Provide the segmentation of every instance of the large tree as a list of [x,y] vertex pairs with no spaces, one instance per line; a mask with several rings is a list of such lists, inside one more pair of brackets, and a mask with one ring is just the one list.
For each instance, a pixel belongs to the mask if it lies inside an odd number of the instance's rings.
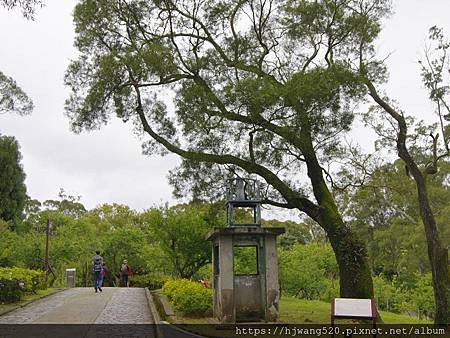
[[400,108],[389,98],[380,93],[380,89],[374,82],[375,78],[370,71],[374,64],[379,66],[380,62],[375,59],[371,47],[361,40],[359,70],[362,80],[366,84],[369,94],[377,105],[367,115],[367,122],[373,126],[380,136],[383,143],[394,147],[400,159],[404,162],[407,174],[414,180],[416,186],[420,217],[424,226],[432,275],[435,302],[436,306],[435,323],[442,324],[450,324],[450,274],[448,260],[448,250],[442,242],[437,225],[435,211],[430,200],[429,187],[430,176],[434,175],[438,172],[439,164],[450,157],[450,126],[448,122],[450,118],[450,87],[448,83],[449,79],[450,61],[449,55],[450,43],[445,40],[442,30],[433,26],[430,30],[430,47],[426,49],[425,60],[420,62],[423,81],[429,93],[429,97],[435,108],[436,124],[428,126],[422,122],[415,124],[412,118],[406,116]]
[[172,274],[178,277],[185,278],[192,278],[197,271],[207,263],[211,262],[211,243],[205,240],[208,231],[224,223],[224,213],[217,213],[212,210],[215,206],[214,204],[210,205],[195,203],[190,204],[182,204],[171,207],[152,208],[141,214],[142,220],[146,223],[144,227],[149,235],[150,240],[161,249],[162,257],[158,257],[169,263],[170,268],[165,268]]
[[350,129],[353,118],[353,109],[363,93],[361,84],[350,68],[350,62],[359,60],[358,48],[361,41],[370,47],[380,31],[380,20],[390,11],[390,0],[324,0],[312,1],[252,0],[204,1],[82,0],[76,7],[74,14],[77,35],[75,44],[81,55],[69,65],[65,80],[72,92],[65,109],[76,132],[101,127],[114,113],[125,121],[132,120],[145,138],[144,150],[146,154],[172,152],[185,159],[178,174],[185,172],[202,181],[223,182],[221,170],[258,175],[265,183],[265,203],[304,212],[324,228],[334,250],[340,271],[340,292],[342,297],[373,298],[373,285],[365,246],[343,220],[325,178],[325,169],[334,156],[339,156],[341,136]]
[[26,188],[24,183],[25,175],[21,163],[21,155],[18,143],[14,137],[4,136],[0,136],[0,219],[14,222],[22,217],[22,212],[23,212],[27,196],[26,195]]

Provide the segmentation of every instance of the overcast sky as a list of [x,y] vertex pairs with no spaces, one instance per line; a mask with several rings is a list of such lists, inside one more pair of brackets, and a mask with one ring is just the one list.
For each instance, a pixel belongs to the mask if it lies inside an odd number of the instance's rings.
[[[20,143],[28,193],[31,197],[42,201],[57,198],[59,189],[63,188],[69,193],[82,196],[81,202],[90,209],[101,203],[114,202],[126,204],[137,210],[166,202],[174,203],[167,180],[167,172],[179,162],[175,156],[149,158],[142,155],[140,143],[133,134],[130,126],[117,120],[98,131],[76,135],[69,130],[69,123],[63,112],[63,104],[69,92],[63,85],[63,76],[70,59],[75,59],[76,52],[73,46],[74,34],[71,14],[77,0],[47,0],[45,8],[38,10],[35,21],[26,21],[18,11],[7,12],[0,7],[0,70],[13,78],[34,101],[35,109],[30,116],[0,115],[0,133],[15,136]],[[417,61],[422,54],[428,30],[432,25],[442,26],[450,38],[450,0],[395,0],[395,14],[387,21],[378,43],[380,55],[392,54],[387,62],[390,72],[390,80],[386,88],[390,96],[396,98],[406,112],[424,118],[431,117],[431,109],[420,81]],[[360,138],[359,142],[369,148],[373,141],[369,138]]]

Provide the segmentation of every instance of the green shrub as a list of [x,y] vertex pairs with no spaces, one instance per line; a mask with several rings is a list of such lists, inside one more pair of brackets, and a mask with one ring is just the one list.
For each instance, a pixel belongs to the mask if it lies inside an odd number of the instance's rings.
[[44,272],[21,268],[14,267],[12,268],[0,268],[0,301],[4,303],[7,302],[14,302],[20,300],[23,294],[35,293],[39,289],[45,289],[44,278]]
[[19,287],[19,283],[18,281],[14,279],[10,280],[3,277],[0,277],[0,303],[9,303],[19,301],[24,293],[23,289]]
[[150,289],[150,290],[161,289],[165,282],[169,281],[169,277],[163,274],[157,273],[146,273],[148,274],[140,275],[132,275],[130,278],[130,284],[134,287],[146,287]]
[[211,312],[212,308],[212,290],[206,288],[197,282],[190,281],[185,279],[179,280],[170,280],[165,283],[162,288],[163,294],[167,296],[174,306],[176,310],[180,312],[184,315],[204,315]]
[[164,283],[164,284],[162,288],[162,293],[171,301],[173,301],[173,298],[178,289],[181,289],[188,285],[187,284],[191,282],[191,281],[184,279],[174,280],[176,279],[171,279]]

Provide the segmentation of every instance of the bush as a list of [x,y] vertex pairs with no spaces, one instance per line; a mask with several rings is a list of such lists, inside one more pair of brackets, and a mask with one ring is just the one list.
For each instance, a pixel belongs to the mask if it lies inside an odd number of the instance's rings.
[[130,284],[134,287],[146,287],[150,289],[151,290],[160,289],[163,287],[164,283],[168,281],[169,277],[163,274],[157,273],[146,273],[148,274],[140,275],[132,275],[130,278]]
[[44,278],[45,277],[44,272],[21,268],[15,267],[11,268],[0,268],[0,302],[5,303],[19,301],[23,294],[35,293],[39,289],[45,289]]
[[167,296],[174,306],[176,310],[180,312],[184,315],[204,315],[212,311],[212,290],[206,288],[197,282],[190,281],[185,279],[179,280],[170,280],[165,283],[162,288],[163,294]]
[[19,283],[18,281],[13,279],[11,280],[5,278],[0,276],[0,303],[8,303],[15,302],[20,300],[24,292],[22,288],[20,288]]

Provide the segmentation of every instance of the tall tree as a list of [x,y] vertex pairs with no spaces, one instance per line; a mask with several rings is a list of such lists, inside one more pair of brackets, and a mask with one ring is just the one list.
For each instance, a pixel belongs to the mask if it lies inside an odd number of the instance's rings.
[[18,143],[14,137],[4,136],[0,136],[0,219],[14,222],[22,217],[22,212],[23,212],[27,196],[26,195],[26,188],[24,183],[25,175],[22,166],[20,162],[22,157],[20,152]]
[[156,209],[152,208],[142,214],[142,218],[147,224],[147,230],[153,242],[159,246],[162,250],[161,251],[170,264],[173,274],[182,278],[190,278],[203,266],[211,261],[211,244],[204,239],[210,229],[224,224],[223,214],[217,214],[213,212],[214,205],[206,205],[197,203],[176,205],[170,208],[166,207]]
[[[436,307],[435,324],[450,324],[450,274],[448,260],[448,250],[442,243],[436,222],[435,213],[430,202],[428,187],[429,177],[438,173],[439,163],[450,156],[449,144],[450,140],[450,127],[447,123],[450,119],[450,86],[448,86],[448,75],[450,68],[450,59],[448,53],[450,45],[445,39],[441,29],[433,26],[430,30],[430,38],[434,46],[426,50],[425,61],[421,63],[423,81],[429,92],[429,97],[436,107],[435,111],[438,118],[438,124],[431,126],[420,124],[414,126],[411,119],[405,116],[403,112],[388,98],[382,95],[374,82],[373,74],[370,70],[374,64],[378,65],[380,61],[374,61],[372,51],[363,40],[360,44],[360,58],[359,71],[368,89],[369,94],[378,105],[368,115],[368,121],[380,135],[385,143],[394,145],[398,155],[403,161],[408,175],[412,177],[416,185],[420,216],[424,226],[428,248],[428,256],[430,261]],[[381,113],[382,121],[377,120],[376,113]],[[423,141],[425,137],[429,138],[428,142]],[[443,142],[438,142],[440,137]]]
[[[326,0],[310,1],[272,0],[182,1],[160,0],[82,0],[76,7],[74,15],[77,35],[75,44],[80,52],[80,57],[69,66],[65,81],[73,91],[65,106],[74,130],[78,132],[99,127],[108,121],[113,112],[124,121],[132,119],[147,138],[143,148],[146,154],[173,152],[184,159],[179,178],[185,169],[199,180],[208,179],[210,183],[223,182],[222,170],[256,175],[263,179],[267,190],[265,203],[284,208],[296,209],[307,214],[325,229],[336,256],[340,271],[340,292],[343,297],[373,298],[373,286],[365,245],[343,221],[326,181],[324,171],[329,160],[338,155],[340,136],[350,129],[353,118],[353,104],[361,99],[362,87],[347,65],[348,60],[359,60],[358,47],[361,41],[370,46],[380,31],[380,20],[390,11],[390,0]],[[166,105],[175,105],[175,115]]]

